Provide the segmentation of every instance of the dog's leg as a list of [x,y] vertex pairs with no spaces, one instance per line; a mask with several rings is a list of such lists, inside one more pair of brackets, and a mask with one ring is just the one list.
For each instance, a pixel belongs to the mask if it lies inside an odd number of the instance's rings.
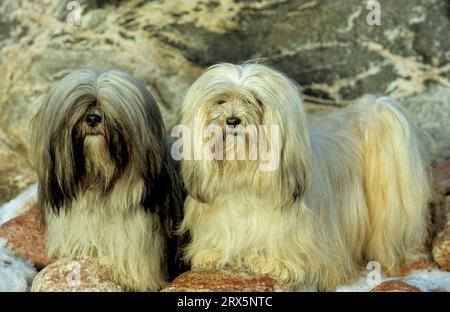
[[223,253],[219,251],[211,249],[207,249],[197,252],[192,258],[192,259],[191,263],[193,268],[210,269],[220,269],[224,268],[224,264],[220,261],[223,259]]
[[277,280],[280,284],[289,285],[295,285],[303,282],[305,278],[305,271],[300,267],[298,265],[289,263],[288,261],[284,261],[280,259],[276,259],[268,256],[257,254],[251,254],[244,259],[245,266],[249,269],[248,270],[255,274],[260,275],[267,275]]

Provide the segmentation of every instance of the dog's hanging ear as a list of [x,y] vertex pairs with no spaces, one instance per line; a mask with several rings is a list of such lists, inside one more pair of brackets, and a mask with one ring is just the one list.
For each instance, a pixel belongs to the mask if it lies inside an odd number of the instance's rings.
[[309,157],[300,154],[305,153],[309,153],[308,149],[303,145],[299,148],[289,137],[288,130],[282,146],[280,161],[280,178],[284,187],[287,186],[286,190],[292,198],[292,202],[295,202],[302,198],[310,184],[310,168]]
[[[183,114],[183,118],[182,123],[185,127],[182,133],[182,147],[184,155],[177,159],[182,159],[180,165],[180,170],[185,189],[190,197],[203,204],[212,203],[218,192],[220,186],[216,181],[217,163],[204,157],[196,158],[196,155],[202,155],[204,146],[197,143],[202,140],[202,134],[198,137],[194,137],[196,133],[203,133],[203,130],[208,126],[207,121],[208,119],[205,112],[196,108],[192,103],[201,103],[201,99],[195,91],[195,86],[192,86],[184,100],[184,105],[191,108]],[[192,113],[197,111],[197,115]],[[175,135],[180,136],[180,132]]]
[[73,131],[76,124],[84,112],[82,107],[95,99],[94,94],[95,80],[98,74],[91,70],[77,70],[67,75],[52,87],[45,100],[32,121],[30,157],[38,176],[39,188],[38,196],[41,215],[48,209],[52,209],[54,213],[59,213],[60,209],[65,206],[66,202],[75,198],[77,187],[81,173],[79,169],[82,167],[78,161],[83,158],[76,154],[78,152],[82,153],[81,147],[77,146]]
[[39,168],[35,167],[38,173],[38,190],[38,205],[40,212],[42,218],[45,214],[47,209],[51,209],[54,213],[58,214],[64,203],[65,198],[63,190],[59,184],[55,166],[55,150],[51,147],[45,154],[40,156],[39,164]]
[[182,176],[182,180],[184,184],[184,188],[190,196],[199,202],[205,204],[212,201],[212,197],[214,197],[216,192],[214,184],[210,183],[211,174],[207,174],[213,172],[209,166],[214,165],[213,163],[206,160],[183,160],[180,165],[180,175]]
[[[43,108],[35,117],[32,122],[31,158],[38,176],[38,206],[42,217],[46,214],[46,209],[50,209],[57,215],[67,199],[68,191],[64,189],[63,182],[60,176],[60,172],[61,166],[58,167],[58,158],[57,153],[61,152],[59,149],[59,140],[52,135],[54,133],[46,123],[45,111]],[[72,141],[70,139],[65,145],[71,145]],[[69,158],[66,165],[71,167]],[[73,170],[66,170],[69,172]]]
[[311,169],[309,131],[308,124],[301,97],[299,86],[281,73],[266,67],[265,77],[265,82],[269,87],[265,88],[269,93],[260,95],[260,99],[263,103],[264,117],[264,125],[276,125],[279,129],[278,138],[270,138],[279,146],[279,166],[276,170],[275,176],[283,198],[290,199],[283,206],[291,206],[296,201],[302,199],[311,182]]

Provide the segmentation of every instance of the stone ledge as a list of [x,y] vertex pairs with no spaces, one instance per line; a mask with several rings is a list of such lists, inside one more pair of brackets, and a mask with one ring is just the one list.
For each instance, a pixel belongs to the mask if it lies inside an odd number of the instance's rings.
[[195,269],[186,272],[180,275],[176,278],[167,286],[161,291],[166,292],[187,292],[191,291],[198,292],[213,292],[232,291],[263,292],[286,291],[293,290],[288,288],[277,285],[276,281],[267,276],[254,276],[244,272],[232,271],[224,271],[202,270]]
[[382,283],[371,290],[371,292],[420,292],[422,291],[418,288],[401,281],[397,280],[391,280]]
[[46,254],[46,248],[45,231],[37,217],[37,208],[35,203],[32,208],[24,213],[0,226],[0,237],[6,238],[8,241],[7,247],[23,258],[29,260],[34,263],[35,267],[39,270],[51,263]]

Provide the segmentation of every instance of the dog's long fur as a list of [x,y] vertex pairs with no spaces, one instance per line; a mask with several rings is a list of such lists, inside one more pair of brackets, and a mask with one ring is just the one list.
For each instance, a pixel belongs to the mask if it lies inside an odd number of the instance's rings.
[[[168,152],[163,122],[158,108],[151,95],[142,84],[129,75],[119,71],[76,70],[66,76],[52,87],[44,103],[33,120],[32,137],[32,156],[39,179],[38,201],[40,210],[47,229],[48,253],[53,258],[69,257],[74,258],[92,257],[98,260],[98,265],[127,290],[159,290],[168,278],[167,267],[175,264],[176,243],[171,234],[172,229],[181,217],[182,196],[180,180]],[[87,115],[101,116],[101,122],[92,128],[87,122]]]
[[247,269],[257,274],[269,274],[284,283],[311,285],[323,290],[329,290],[354,278],[369,261],[377,260],[386,271],[397,272],[421,246],[426,236],[427,224],[427,201],[430,195],[427,171],[427,158],[419,139],[419,132],[401,106],[392,98],[367,96],[354,104],[314,121],[310,125],[303,106],[300,88],[283,74],[264,65],[252,64],[237,65],[221,64],[210,67],[191,87],[183,103],[183,122],[194,129],[194,117],[202,117],[201,129],[211,122],[222,126],[226,118],[232,115],[240,117],[243,125],[279,125],[281,132],[281,161],[278,170],[265,172],[258,169],[258,161],[184,160],[182,164],[182,175],[189,195],[185,203],[185,216],[179,231],[191,233],[192,240],[185,250],[185,259],[195,267]]

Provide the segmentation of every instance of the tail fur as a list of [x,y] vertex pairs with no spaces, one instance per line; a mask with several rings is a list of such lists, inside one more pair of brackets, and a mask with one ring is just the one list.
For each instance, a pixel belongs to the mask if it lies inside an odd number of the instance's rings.
[[371,95],[362,99],[360,104],[369,110],[368,114],[363,114],[360,125],[363,137],[364,151],[364,164],[365,172],[364,185],[370,219],[370,232],[368,240],[367,256],[369,260],[379,261],[382,267],[389,272],[398,272],[409,257],[423,246],[427,236],[428,216],[427,204],[430,196],[429,179],[427,171],[428,157],[421,139],[420,130],[415,127],[407,113],[400,104],[393,99],[388,97],[375,98]]

